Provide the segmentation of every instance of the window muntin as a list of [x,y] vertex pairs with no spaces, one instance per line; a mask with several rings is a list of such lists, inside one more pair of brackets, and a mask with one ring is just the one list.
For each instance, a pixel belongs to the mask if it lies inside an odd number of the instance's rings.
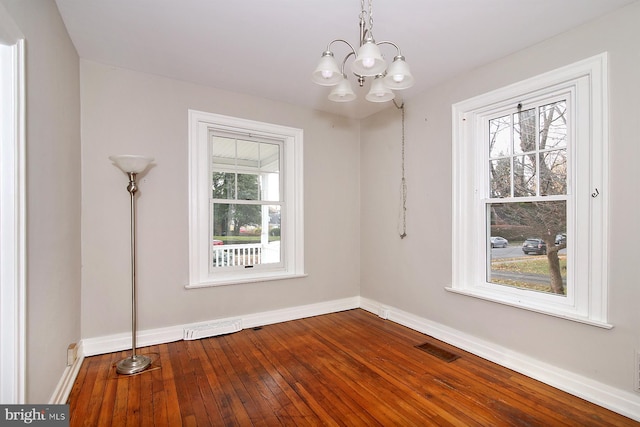
[[[608,186],[607,79],[607,54],[602,54],[456,104],[452,107],[453,117],[453,270],[452,285],[446,290],[607,328],[612,327],[607,322],[607,214],[608,196],[604,190]],[[561,276],[567,287],[564,295],[530,290],[491,282],[491,261],[499,258],[491,253],[490,237],[496,237],[498,224],[492,223],[492,212],[523,202],[532,211],[548,208],[543,202],[556,203],[556,215],[550,217],[557,223],[565,222],[566,227],[554,237],[550,229],[538,237],[553,245],[566,243],[567,265],[561,264]],[[507,226],[532,225],[520,218],[504,221]]]

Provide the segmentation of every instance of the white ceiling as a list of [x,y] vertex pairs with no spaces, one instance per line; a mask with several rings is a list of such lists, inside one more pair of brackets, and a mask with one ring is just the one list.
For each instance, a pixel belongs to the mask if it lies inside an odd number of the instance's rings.
[[[310,76],[327,44],[333,39],[342,38],[357,46],[360,2],[355,0],[55,0],[73,42],[81,58],[116,66],[317,109],[360,119],[390,105],[364,101],[368,82],[362,90],[351,80],[359,100],[346,104],[333,103],[326,99],[329,89],[312,84]],[[448,78],[542,41],[636,0],[374,0],[373,5],[373,33],[377,41],[390,40],[399,45],[417,82],[412,88],[396,93],[405,100]],[[348,53],[341,45],[333,45],[337,59]],[[388,61],[396,51],[387,45],[381,49]]]

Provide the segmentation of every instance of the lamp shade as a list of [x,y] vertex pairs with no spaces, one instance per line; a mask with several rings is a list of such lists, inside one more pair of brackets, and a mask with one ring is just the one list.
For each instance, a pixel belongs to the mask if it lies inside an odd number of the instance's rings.
[[385,85],[391,89],[396,90],[406,89],[412,86],[414,82],[414,80],[408,65],[405,61],[403,56],[400,55],[395,57],[393,62],[388,67],[386,76],[384,78]]
[[372,39],[367,39],[363,45],[359,48],[356,58],[350,69],[356,74],[362,76],[375,76],[384,73],[387,65],[382,56],[379,48]]
[[384,83],[384,79],[380,77],[376,77],[372,84],[369,92],[365,97],[368,101],[373,102],[385,102],[394,99],[395,95]]
[[329,95],[328,99],[335,102],[346,102],[354,100],[356,96],[353,90],[349,81],[343,76],[342,80],[338,84],[334,86]]
[[312,74],[312,81],[317,84],[324,86],[331,86],[339,83],[343,78],[342,73],[331,51],[325,51],[322,56],[315,70]]
[[137,155],[116,155],[112,156],[109,156],[109,159],[119,168],[126,173],[139,173],[143,172],[154,159],[152,157]]

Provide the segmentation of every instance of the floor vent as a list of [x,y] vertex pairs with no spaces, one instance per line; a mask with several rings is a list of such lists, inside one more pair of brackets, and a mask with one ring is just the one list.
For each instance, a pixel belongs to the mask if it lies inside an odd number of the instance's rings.
[[240,331],[242,328],[242,324],[241,320],[234,320],[232,321],[226,321],[216,322],[194,326],[189,328],[185,328],[183,332],[183,340],[194,340],[227,334]]
[[448,363],[453,361],[459,358],[460,356],[445,349],[434,344],[430,343],[423,343],[415,347],[430,354]]

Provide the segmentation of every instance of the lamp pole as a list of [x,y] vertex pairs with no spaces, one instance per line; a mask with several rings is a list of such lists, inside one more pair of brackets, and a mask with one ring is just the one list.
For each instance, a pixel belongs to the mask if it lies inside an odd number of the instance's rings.
[[137,220],[136,207],[136,193],[138,189],[136,181],[136,176],[145,169],[152,160],[151,158],[140,156],[113,156],[109,158],[124,172],[128,175],[129,181],[127,189],[130,195],[130,240],[131,278],[131,310],[132,332],[132,355],[120,361],[116,365],[116,373],[130,375],[143,371],[149,367],[151,363],[151,359],[144,355],[140,355],[136,354],[137,346],[137,309],[136,270],[136,224]]

